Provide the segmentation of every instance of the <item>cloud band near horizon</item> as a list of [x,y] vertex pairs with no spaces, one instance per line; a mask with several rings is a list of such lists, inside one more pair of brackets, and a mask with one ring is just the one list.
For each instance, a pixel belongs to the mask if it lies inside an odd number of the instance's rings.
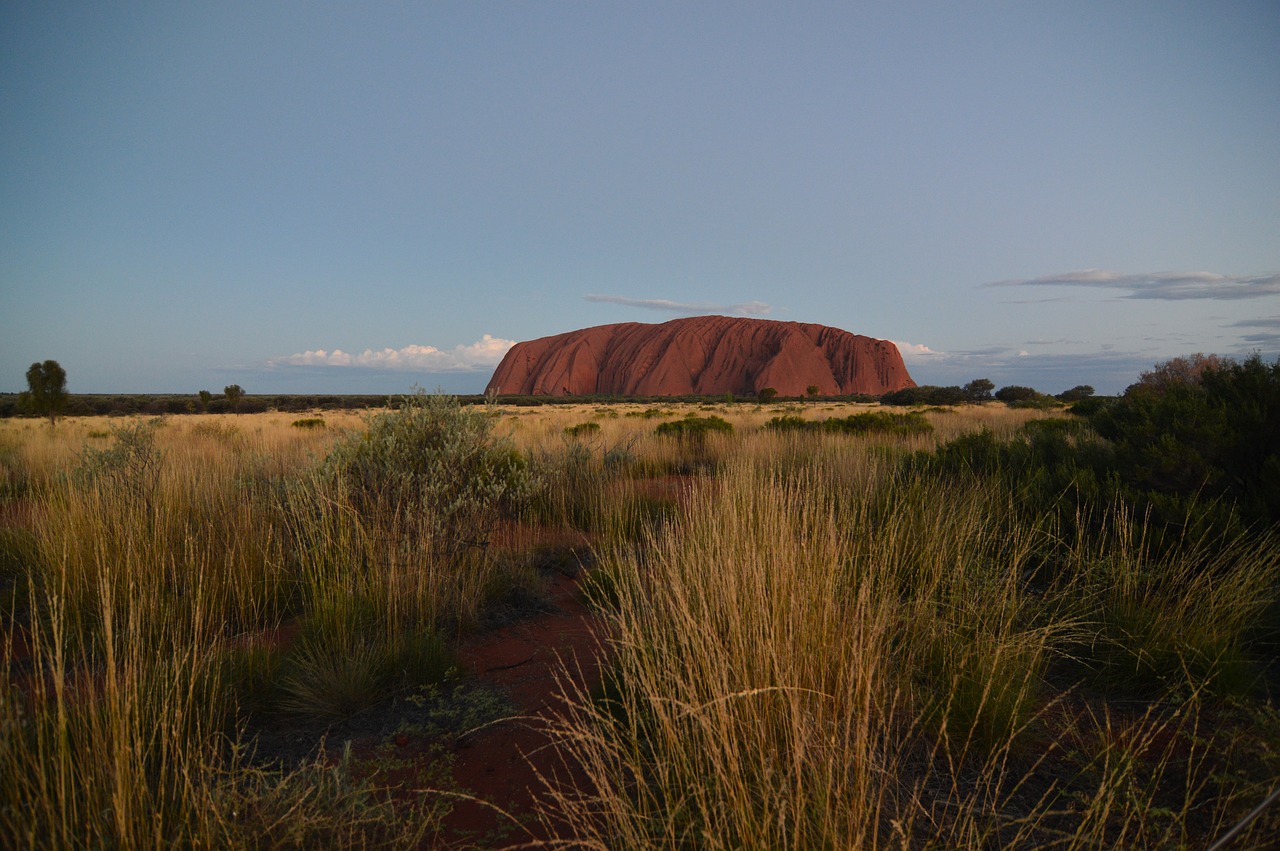
[[349,353],[339,349],[317,349],[271,359],[268,364],[272,366],[323,367],[341,367],[420,372],[475,372],[495,367],[516,341],[484,334],[480,340],[470,344],[461,344],[447,350],[427,345],[410,345],[398,349],[386,348],[379,350],[367,349],[360,353]]
[[1124,298],[1137,299],[1180,300],[1202,299],[1237,300],[1280,295],[1280,272],[1249,276],[1231,276],[1208,272],[1166,272],[1126,274],[1096,268],[1027,279],[1006,280],[984,284],[987,287],[1069,286],[1128,291]]
[[724,313],[737,316],[764,316],[772,312],[772,306],[764,302],[754,301],[732,304],[698,303],[687,303],[664,299],[640,299],[614,295],[600,294],[586,294],[583,299],[591,302],[608,303],[678,314],[691,315],[698,315],[710,313]]

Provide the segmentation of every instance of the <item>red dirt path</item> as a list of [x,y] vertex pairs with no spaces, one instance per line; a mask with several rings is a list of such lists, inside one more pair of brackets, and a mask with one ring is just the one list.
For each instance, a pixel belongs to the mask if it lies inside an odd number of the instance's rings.
[[555,828],[533,822],[535,798],[545,786],[539,776],[570,778],[573,774],[544,731],[542,723],[561,700],[555,674],[567,669],[583,684],[592,685],[599,681],[602,663],[597,625],[578,594],[577,577],[555,576],[551,599],[556,611],[475,637],[458,649],[462,665],[474,678],[504,690],[520,716],[519,720],[504,721],[465,738],[455,750],[453,780],[461,788],[525,823],[527,833],[491,807],[460,801],[446,820],[446,846],[467,847],[468,841],[508,829],[511,845],[538,839],[567,838],[554,836]]

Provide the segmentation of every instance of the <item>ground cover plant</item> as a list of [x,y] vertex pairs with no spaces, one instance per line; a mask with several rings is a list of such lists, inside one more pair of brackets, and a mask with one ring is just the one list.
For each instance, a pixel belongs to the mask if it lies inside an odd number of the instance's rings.
[[[1266,797],[1280,771],[1280,715],[1275,706],[1280,553],[1268,493],[1236,470],[1267,469],[1274,456],[1249,454],[1271,426],[1277,366],[1250,361],[1200,371],[1195,387],[1077,402],[1080,412],[988,402],[895,413],[867,403],[641,403],[462,407],[450,398],[416,394],[373,416],[326,411],[322,427],[293,427],[299,414],[256,414],[0,422],[0,613],[4,620],[0,688],[0,842],[7,847],[416,847],[446,837],[449,808],[470,793],[450,779],[451,736],[483,736],[502,699],[456,673],[457,642],[513,618],[536,618],[545,569],[578,572],[600,622],[602,678],[588,682],[563,669],[563,699],[540,718],[551,739],[532,759],[572,763],[577,771],[547,777],[536,815],[548,836],[579,847],[1068,847],[1206,847]],[[389,739],[361,745],[374,717],[438,737],[441,745],[414,752],[421,769],[412,789],[383,786],[368,754],[404,754]],[[1244,827],[1232,847],[1264,847],[1280,830],[1280,813],[1272,808]],[[1194,446],[1203,476],[1173,482],[1152,474],[1183,446]],[[1182,432],[1159,424],[1191,410],[1212,426]],[[539,541],[570,535],[591,553],[547,551]],[[1178,442],[1143,441],[1134,423]]]

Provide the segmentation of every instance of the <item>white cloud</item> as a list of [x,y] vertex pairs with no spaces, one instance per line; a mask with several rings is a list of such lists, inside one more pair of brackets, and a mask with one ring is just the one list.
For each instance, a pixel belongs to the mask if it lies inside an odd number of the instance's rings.
[[914,360],[928,358],[937,358],[946,357],[945,353],[933,350],[926,345],[920,344],[915,344],[903,341],[891,341],[898,349],[904,360]]
[[1280,273],[1270,273],[1253,276],[1230,276],[1209,272],[1166,272],[1126,274],[1105,270],[1089,269],[1035,278],[1000,281],[985,285],[992,287],[1069,286],[1108,289],[1127,291],[1126,298],[1139,299],[1182,300],[1197,299],[1238,300],[1280,295]]
[[497,338],[485,333],[479,341],[443,350],[433,346],[411,345],[397,349],[387,348],[379,350],[367,349],[361,353],[350,353],[337,349],[331,350],[317,349],[271,359],[268,364],[275,366],[314,366],[343,367],[422,372],[472,372],[495,367],[516,341]]
[[622,305],[685,315],[698,315],[712,313],[720,313],[739,316],[763,316],[772,312],[772,306],[759,300],[733,304],[697,303],[686,303],[663,299],[639,299],[622,296],[598,294],[587,294],[583,299],[588,301],[618,304]]

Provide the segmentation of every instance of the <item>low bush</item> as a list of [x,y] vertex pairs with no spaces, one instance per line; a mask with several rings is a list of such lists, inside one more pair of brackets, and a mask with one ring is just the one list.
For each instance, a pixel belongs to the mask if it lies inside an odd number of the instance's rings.
[[766,422],[765,427],[777,431],[806,431],[842,434],[887,434],[899,436],[926,434],[932,431],[932,426],[922,412],[912,412],[901,414],[876,411],[856,414],[845,417],[835,417],[822,420],[809,420],[793,415],[775,417]]
[[1228,504],[1237,506],[1244,522],[1266,524],[1280,523],[1280,358],[1268,365],[1256,354],[1241,363],[1217,359],[1197,370],[1156,369],[1149,378],[1133,385],[1116,401],[1091,411],[1089,421],[1113,445],[1113,460],[1121,475],[1136,488],[1162,498],[1151,500],[1158,508],[1167,503],[1221,501],[1224,513]]
[[564,428],[564,433],[572,437],[583,437],[598,433],[600,430],[600,426],[598,422],[588,421]]
[[672,436],[682,438],[700,439],[711,433],[733,433],[733,425],[717,415],[699,416],[691,414],[682,419],[660,424],[656,430],[656,434],[664,436]]
[[483,540],[502,512],[516,510],[528,496],[532,486],[525,459],[508,440],[493,435],[495,420],[476,408],[463,408],[454,397],[419,392],[403,399],[398,411],[372,416],[365,431],[339,439],[326,461],[326,469],[342,486],[360,511],[412,512],[430,520],[436,537],[447,543]]

